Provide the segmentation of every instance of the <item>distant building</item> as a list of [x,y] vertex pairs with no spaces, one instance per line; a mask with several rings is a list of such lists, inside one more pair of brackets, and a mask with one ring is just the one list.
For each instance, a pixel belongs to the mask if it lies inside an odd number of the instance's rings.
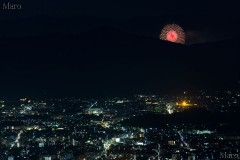
[[73,153],[65,153],[60,156],[60,160],[70,160],[75,159],[73,157]]
[[103,113],[103,109],[101,108],[90,108],[87,110],[88,114],[93,114],[98,115]]
[[32,110],[33,106],[29,105],[24,105],[24,110],[27,111]]
[[43,148],[44,147],[44,143],[42,142],[39,143],[39,148]]
[[8,160],[14,160],[14,156],[8,156]]

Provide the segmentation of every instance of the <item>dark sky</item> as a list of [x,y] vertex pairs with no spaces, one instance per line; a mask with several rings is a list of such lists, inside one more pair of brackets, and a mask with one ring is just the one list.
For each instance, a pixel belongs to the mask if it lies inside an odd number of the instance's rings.
[[[71,2],[60,0],[56,1],[38,0],[33,1],[29,0],[10,0],[10,2],[22,4],[22,10],[18,11],[12,11],[0,10],[0,19],[2,20],[3,26],[6,22],[6,27],[0,31],[1,34],[10,34],[17,35],[21,34],[26,35],[30,33],[41,34],[57,31],[59,27],[60,32],[71,32],[78,33],[85,32],[88,27],[89,28],[100,23],[109,25],[110,24],[118,27],[125,31],[141,35],[155,37],[156,39],[164,24],[171,23],[177,23],[181,25],[186,32],[187,36],[187,43],[189,44],[226,39],[240,36],[240,32],[238,28],[240,27],[239,17],[240,13],[237,1],[233,1],[229,2],[225,1],[209,1],[205,0],[196,2],[197,1],[181,1],[177,0],[165,1],[154,0],[148,1],[137,0],[127,1],[114,1],[110,0],[98,1],[99,0],[86,1],[72,0]],[[61,23],[52,30],[48,32],[46,31],[50,25],[48,21],[57,21],[51,19],[46,22],[41,19],[48,18],[58,19]],[[13,24],[14,28],[9,28],[8,23],[12,20],[18,21]],[[82,17],[88,17],[89,21],[84,21]],[[15,24],[23,24],[18,28]],[[37,25],[32,27],[31,23]],[[86,27],[80,27],[85,25]],[[76,28],[73,27],[75,24]]]
[[176,0],[166,1],[153,0],[147,1],[140,0],[136,1],[137,0],[128,1],[124,0],[120,1],[105,0],[101,1],[96,0],[86,1],[73,0],[69,2],[62,0],[55,1],[39,0],[32,1],[28,0],[12,0],[9,2],[14,2],[22,4],[23,8],[22,15],[28,16],[39,15],[45,14],[45,15],[62,17],[63,16],[67,17],[72,16],[87,15],[102,18],[108,18],[116,20],[121,19],[129,18],[130,17],[148,15],[152,16],[171,15],[197,15],[195,14],[204,15],[235,15],[239,14],[238,5],[237,1],[215,1],[217,0],[210,1],[206,0],[198,1],[180,1]]
[[[165,1],[156,0],[152,1],[133,0],[129,1],[101,1],[97,0],[89,1],[72,0],[71,2],[60,0],[51,1],[43,0],[10,0],[9,2],[22,4],[22,10],[0,10],[0,37],[1,59],[0,70],[2,74],[0,92],[1,97],[41,96],[46,95],[52,96],[87,95],[110,95],[144,93],[154,93],[182,91],[184,89],[194,89],[232,85],[239,79],[238,46],[240,34],[240,24],[239,11],[237,3],[225,1],[224,2],[203,0],[198,2],[194,1],[181,1],[177,0]],[[180,46],[162,42],[158,38],[162,28],[166,23],[177,23],[185,30],[187,46]],[[211,45],[206,44],[189,46],[191,44],[207,43],[205,42],[217,42]]]

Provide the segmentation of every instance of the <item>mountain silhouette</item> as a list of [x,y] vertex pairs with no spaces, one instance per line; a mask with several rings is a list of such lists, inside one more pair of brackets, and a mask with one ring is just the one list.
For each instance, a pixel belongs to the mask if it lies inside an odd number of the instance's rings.
[[[69,94],[79,92],[82,94],[86,92],[90,94],[110,94],[114,95],[118,93],[127,94],[125,93],[146,92],[160,93],[163,92],[173,92],[185,89],[220,88],[233,87],[239,79],[239,62],[238,64],[239,54],[238,39],[204,44],[200,44],[188,46],[137,35],[125,32],[119,29],[108,27],[100,27],[81,34],[50,34],[34,36],[0,37],[0,43],[1,51],[0,55],[2,60],[1,67],[3,77],[2,82],[7,84],[3,89],[4,92],[6,86],[10,86],[10,90],[15,90],[17,87],[19,91],[38,88],[39,92],[43,90],[48,90],[60,93],[64,92]],[[19,79],[18,83],[13,80]],[[57,86],[52,85],[53,81]]]

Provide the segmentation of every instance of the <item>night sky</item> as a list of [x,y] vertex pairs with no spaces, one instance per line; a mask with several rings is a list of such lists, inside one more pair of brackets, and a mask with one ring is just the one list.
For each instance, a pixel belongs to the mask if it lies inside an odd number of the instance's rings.
[[[240,12],[236,1],[231,2],[221,1],[209,1],[205,0],[200,2],[190,1],[179,1],[175,0],[169,1],[126,1],[79,1],[75,0],[68,2],[62,0],[49,2],[45,0],[28,1],[18,0],[20,1],[11,0],[6,2],[18,3],[22,5],[22,9],[19,11],[12,11],[0,10],[1,12],[0,18],[6,26],[6,31],[5,28],[1,30],[2,34],[22,34],[41,34],[50,30],[49,32],[71,32],[78,33],[85,32],[87,29],[100,24],[117,26],[124,30],[147,36],[156,37],[165,23],[179,23],[185,30],[188,37],[187,43],[191,44],[194,43],[212,41],[240,36],[240,31],[237,29],[240,27],[239,18]],[[10,21],[14,18],[18,23],[23,24],[16,28],[16,26],[9,31],[10,24],[6,23]],[[57,21],[56,19],[62,22],[51,31],[48,27],[52,24],[47,23],[50,21]],[[31,23],[36,24],[32,26]]]
[[[140,93],[173,93],[184,90],[209,89],[236,87],[239,79],[239,59],[240,15],[237,3],[233,2],[205,1],[197,2],[179,1],[175,0],[169,1],[99,1],[95,0],[89,1],[79,1],[75,0],[70,2],[60,0],[56,1],[37,0],[33,1],[27,0],[12,1],[5,1],[22,5],[22,10],[6,10],[0,9],[0,17],[1,23],[0,28],[1,66],[0,96],[4,98],[12,97],[35,96],[103,96],[126,95]],[[170,23],[178,23],[186,32],[186,45],[182,46],[160,41],[158,37],[164,25]]]

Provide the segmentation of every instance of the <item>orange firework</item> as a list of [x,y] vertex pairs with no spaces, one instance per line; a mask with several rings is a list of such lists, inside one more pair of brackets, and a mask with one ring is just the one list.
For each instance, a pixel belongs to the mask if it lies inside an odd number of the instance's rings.
[[167,24],[169,25],[165,25],[161,32],[160,37],[161,40],[169,41],[171,42],[184,44],[185,42],[185,35],[184,31],[179,25],[175,24]]

